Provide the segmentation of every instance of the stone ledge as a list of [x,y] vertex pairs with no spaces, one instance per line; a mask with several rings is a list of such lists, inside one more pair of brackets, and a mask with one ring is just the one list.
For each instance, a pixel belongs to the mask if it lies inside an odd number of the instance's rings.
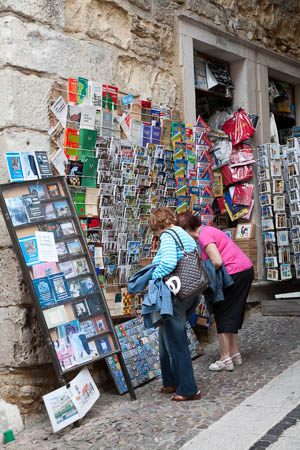
[[6,12],[11,11],[22,16],[28,20],[37,21],[51,26],[55,28],[63,29],[64,25],[64,15],[65,1],[63,0],[1,0],[0,8],[0,12]]

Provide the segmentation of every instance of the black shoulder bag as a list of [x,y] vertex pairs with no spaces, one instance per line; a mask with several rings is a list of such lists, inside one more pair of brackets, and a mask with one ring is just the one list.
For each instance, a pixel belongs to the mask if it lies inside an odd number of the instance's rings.
[[183,253],[183,256],[177,261],[177,265],[173,271],[168,275],[164,277],[164,281],[172,293],[182,301],[186,301],[190,300],[203,291],[210,285],[210,280],[202,264],[202,260],[196,248],[190,252],[186,251],[179,236],[175,230],[170,229],[170,230],[162,232],[171,235]]

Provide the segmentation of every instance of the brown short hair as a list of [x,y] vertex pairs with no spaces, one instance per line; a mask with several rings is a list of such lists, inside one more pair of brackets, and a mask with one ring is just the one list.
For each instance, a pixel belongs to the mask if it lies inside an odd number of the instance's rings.
[[200,217],[195,215],[188,211],[184,212],[177,215],[177,225],[188,231],[194,231],[199,227],[201,226],[201,219]]
[[171,209],[167,207],[159,207],[152,213],[150,218],[149,221],[149,225],[152,231],[156,232],[167,228],[171,225],[176,225],[176,219],[175,215]]

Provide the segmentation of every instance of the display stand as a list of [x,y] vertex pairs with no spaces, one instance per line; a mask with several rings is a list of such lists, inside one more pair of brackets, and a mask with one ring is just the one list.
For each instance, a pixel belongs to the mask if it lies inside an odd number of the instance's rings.
[[[13,245],[19,260],[28,289],[33,300],[42,329],[60,385],[67,384],[65,374],[111,355],[117,355],[132,401],[136,396],[122,355],[120,346],[102,290],[98,280],[80,224],[64,177],[53,177],[16,183],[0,185],[0,204]],[[54,237],[59,261],[40,261],[35,231],[44,231],[51,232],[44,237]]]

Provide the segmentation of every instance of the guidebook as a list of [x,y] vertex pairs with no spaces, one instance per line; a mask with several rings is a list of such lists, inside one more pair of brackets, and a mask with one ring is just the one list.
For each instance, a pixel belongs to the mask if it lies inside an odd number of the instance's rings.
[[83,368],[80,372],[68,385],[70,387],[64,386],[42,397],[55,433],[76,421],[83,418],[100,396],[100,393],[87,368]]

